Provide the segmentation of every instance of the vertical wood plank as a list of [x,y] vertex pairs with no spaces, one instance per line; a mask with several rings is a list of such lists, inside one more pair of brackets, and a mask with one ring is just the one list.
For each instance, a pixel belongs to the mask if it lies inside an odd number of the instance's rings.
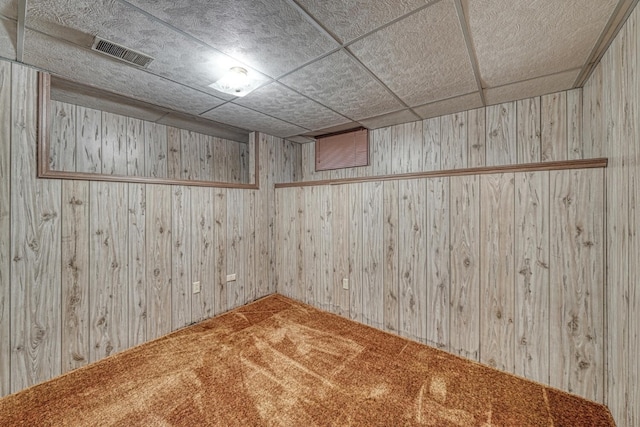
[[392,169],[391,157],[389,155],[392,150],[392,134],[390,126],[384,128],[376,129],[371,132],[370,138],[371,144],[370,151],[371,175],[383,175],[390,174]]
[[441,129],[441,121],[439,117],[423,120],[423,170],[428,171],[441,170],[441,137],[440,133]]
[[172,192],[171,210],[172,214],[171,237],[172,241],[171,264],[172,291],[171,300],[171,327],[175,330],[192,323],[192,312],[191,247],[192,236],[191,231],[191,187],[185,186],[175,186],[171,188]]
[[426,300],[427,304],[426,310],[427,318],[426,342],[430,345],[445,350],[449,350],[449,325],[450,311],[449,307],[450,295],[450,231],[449,200],[450,196],[449,183],[449,178],[436,178],[426,180],[426,209],[427,217],[426,236],[427,246],[426,250],[427,270],[426,284],[427,288]]
[[[365,307],[365,298],[364,277],[365,273],[364,254],[364,232],[362,220],[363,216],[362,206],[363,200],[362,184],[348,186],[347,198],[340,202],[336,201],[338,210],[341,204],[347,201],[349,207],[347,219],[348,223],[347,227],[348,241],[349,246],[348,251],[348,275],[349,281],[348,300],[348,315],[351,319],[362,322],[367,322],[367,318],[371,316],[371,311],[374,307]],[[341,287],[341,283],[336,283],[335,286]]]
[[[197,139],[199,154],[199,163],[200,171],[199,175],[201,180],[205,180],[214,181],[216,178],[214,169],[217,169],[215,164],[214,141],[217,140],[224,148],[224,143],[219,138],[215,138],[208,135],[199,134]],[[220,154],[224,160],[224,152]]]
[[318,187],[307,187],[304,194],[305,200],[305,240],[304,268],[305,274],[305,283],[304,302],[316,306],[317,304],[318,293],[317,289],[322,290],[321,284],[318,282],[320,272],[319,263],[319,239],[321,238],[316,231],[318,221],[317,217],[319,210],[317,192]]
[[400,333],[414,340],[425,341],[427,328],[426,323],[427,317],[426,308],[427,298],[426,269],[426,241],[425,237],[426,215],[425,203],[426,191],[426,184],[424,179],[398,181],[399,205],[398,228],[398,249],[399,271],[400,301]]
[[384,327],[386,331],[399,333],[399,277],[398,240],[399,215],[398,190],[398,181],[385,181],[383,184],[383,210],[385,221],[383,230],[384,246],[384,257],[385,261],[384,268]]
[[[383,182],[367,182],[360,184],[362,199],[361,223],[358,228],[361,235],[360,244],[362,255],[362,283],[359,295],[361,300],[358,308],[352,303],[352,311],[357,308],[363,315],[362,321],[367,324],[380,329],[384,328],[385,301],[384,270],[385,244],[383,231],[385,227]],[[358,274],[358,270],[354,268],[352,274]]]
[[450,350],[454,353],[475,360],[479,359],[480,313],[480,286],[479,282],[480,270],[479,226],[480,210],[480,195],[479,178],[476,176],[450,177],[450,210],[451,262],[450,341]]
[[102,145],[101,149],[102,159],[102,174],[126,176],[127,172],[127,117],[102,111]]
[[517,133],[516,124],[516,102],[510,102],[486,107],[486,164],[489,166],[515,164],[517,159],[516,148],[516,137]]
[[541,161],[541,124],[540,97],[534,97],[516,101],[517,127],[517,163],[521,164],[526,163],[533,163]]
[[[333,251],[333,276],[332,280],[333,288],[333,304],[330,311],[345,317],[349,317],[350,307],[350,289],[343,289],[343,279],[350,279],[350,251],[351,245],[350,238],[351,232],[350,228],[351,220],[350,215],[353,202],[350,202],[350,195],[352,187],[355,192],[359,185],[338,185],[330,187],[333,208],[331,229],[332,233]],[[294,202],[289,204],[295,206]],[[295,216],[291,219],[295,221]],[[354,238],[358,238],[357,234]]]
[[227,256],[227,260],[225,268],[225,275],[230,274],[236,274],[236,280],[226,283],[227,289],[227,293],[228,309],[233,309],[243,304],[245,299],[244,290],[246,276],[246,272],[243,262],[245,258],[244,251],[243,207],[241,190],[235,189],[229,189],[227,192],[227,247],[226,252]]
[[167,209],[171,204],[171,187],[166,185],[147,185],[146,220],[146,271],[148,306],[147,321],[147,339],[153,339],[171,332],[172,284],[171,273],[172,269],[171,252],[171,227],[172,223],[171,212]]
[[61,214],[62,224],[62,246],[61,250],[62,266],[62,373],[72,370],[85,365],[89,362],[89,270],[89,184],[85,181],[78,181],[64,180],[62,184],[62,210]]
[[181,179],[196,180],[200,179],[199,170],[198,140],[198,136],[195,132],[184,130],[180,130],[181,151],[180,154],[182,170],[181,171]]
[[59,171],[70,171],[72,172],[76,170],[76,139],[75,118],[76,110],[75,105],[51,100],[51,119],[49,156],[49,169]]
[[89,293],[90,297],[91,333],[90,363],[96,361],[129,347],[128,336],[128,294],[126,264],[127,258],[127,188],[125,183],[92,182],[90,184],[90,264],[91,272]]
[[212,157],[211,161],[210,166],[213,170],[212,175],[216,180],[223,181],[227,181],[229,177],[228,175],[227,154],[225,141],[220,138],[211,137],[211,141],[212,145],[210,148],[212,151]]
[[269,232],[270,216],[272,215],[269,210],[268,192],[273,192],[273,188],[270,186],[269,175],[270,168],[268,152],[267,139],[263,133],[257,133],[259,148],[260,164],[259,175],[260,189],[256,194],[255,218],[256,242],[256,299],[268,295],[269,291],[270,269],[270,254],[272,253],[270,247],[271,242]]
[[167,151],[168,147],[167,138],[167,129],[165,125],[149,122],[144,122],[145,156],[145,176],[151,177],[164,178],[168,177],[167,156]]
[[550,341],[559,346],[560,351],[552,351],[550,359],[550,376],[552,385],[599,402],[603,397],[603,326],[604,322],[603,255],[603,170],[551,171],[551,215],[554,219],[551,224],[551,259],[555,261],[550,264],[551,293],[550,330]]
[[210,188],[194,187],[190,189],[191,197],[191,277],[191,282],[200,282],[201,292],[192,295],[192,321],[196,322],[211,317],[215,314],[215,300],[218,285],[216,271],[216,240],[215,233],[219,229],[215,226],[214,209],[214,190]]
[[516,323],[515,328],[516,339],[515,356],[515,374],[545,384],[549,384],[549,262],[549,172],[536,172],[516,174],[515,193],[515,257],[516,267],[515,300]]
[[11,280],[11,339],[11,392],[17,391],[60,374],[61,370],[61,317],[60,313],[61,279],[61,263],[60,248],[48,242],[60,242],[61,234],[61,185],[59,180],[37,180],[36,149],[37,97],[37,71],[12,63],[11,100],[11,134],[10,138],[11,166]]
[[486,165],[486,112],[485,108],[480,108],[478,109],[470,110],[467,112],[468,122],[468,167],[482,167]]
[[128,332],[129,338],[129,346],[139,345],[147,341],[147,321],[149,302],[147,295],[147,265],[146,232],[147,228],[146,221],[146,207],[147,203],[146,190],[147,186],[143,184],[128,184],[128,259],[129,313],[128,318],[129,328]]
[[555,161],[566,160],[568,151],[567,130],[567,92],[560,92],[541,96],[541,161]]
[[583,154],[584,158],[595,158],[603,156],[603,149],[605,138],[603,132],[604,128],[603,124],[604,116],[602,108],[603,96],[603,62],[601,61],[594,69],[583,89]]
[[225,157],[226,161],[227,175],[226,181],[236,183],[241,182],[240,178],[241,172],[241,154],[240,145],[244,145],[233,141],[229,141],[225,141],[226,151],[226,155]]
[[452,114],[441,117],[441,169],[457,169],[467,167],[468,161],[467,157],[468,153],[467,140],[467,112]]
[[10,291],[11,245],[10,241],[11,219],[10,215],[11,197],[11,126],[12,120],[11,109],[11,63],[4,61],[0,61],[0,122],[3,126],[0,126],[0,342],[5,343],[0,349],[0,397],[10,394],[11,388],[11,368],[10,361],[11,357],[10,306],[11,295]]
[[76,107],[76,117],[78,121],[76,127],[76,145],[76,172],[98,173],[102,173],[102,114],[100,111],[79,106]]
[[568,151],[567,158],[570,160],[583,158],[583,126],[582,122],[583,110],[582,88],[578,88],[567,91],[567,137]]
[[214,200],[213,207],[213,222],[214,260],[214,269],[212,277],[214,278],[214,314],[225,312],[229,309],[227,293],[226,274],[227,256],[226,252],[227,246],[227,238],[226,234],[227,222],[227,190],[220,188],[213,188],[213,195]]
[[307,271],[306,259],[307,247],[306,217],[307,213],[306,202],[306,193],[309,188],[303,187],[297,188],[295,197],[297,213],[296,219],[297,229],[297,272],[295,285],[293,291],[296,299],[302,301],[306,301],[306,286],[310,276]]
[[[256,299],[257,276],[256,267],[256,257],[257,249],[255,235],[256,237],[255,205],[256,191],[243,191],[244,205],[244,239],[246,259],[242,262],[246,265],[245,302],[250,302]],[[295,199],[292,202],[295,210]],[[295,230],[292,234],[297,238]]]
[[332,209],[331,186],[320,186],[317,193],[319,210],[315,212],[320,212],[318,235],[319,239],[317,240],[320,258],[320,274],[316,277],[319,287],[322,287],[319,294],[320,307],[325,310],[329,310],[334,304],[334,287],[338,285],[333,280],[333,271],[332,228]]
[[423,138],[422,131],[422,124],[419,121],[396,125],[391,127],[391,155],[392,168],[391,173],[396,174],[402,173],[417,172],[422,170],[422,162],[423,158],[422,147]]
[[515,365],[515,349],[514,326],[515,313],[514,286],[515,278],[514,267],[514,175],[509,173],[491,175],[481,175],[480,180],[480,191],[482,196],[480,221],[481,239],[480,261],[481,269],[480,283],[481,287],[480,303],[481,307],[480,361],[503,371],[513,372]]
[[316,175],[315,168],[315,143],[306,143],[301,145],[302,155],[302,172],[303,180],[314,180]]
[[127,176],[149,176],[145,174],[145,135],[144,130],[145,122],[138,119],[129,118],[127,120]]
[[291,204],[287,202],[287,188],[275,190],[276,203],[275,228],[276,243],[275,248],[275,274],[277,292],[285,296],[292,297],[293,293],[293,284],[290,279],[289,272],[286,268],[287,267],[291,251],[291,247],[294,243],[292,229],[291,208]]
[[182,177],[181,172],[182,167],[181,158],[181,130],[176,128],[167,126],[167,177],[171,179],[179,179]]

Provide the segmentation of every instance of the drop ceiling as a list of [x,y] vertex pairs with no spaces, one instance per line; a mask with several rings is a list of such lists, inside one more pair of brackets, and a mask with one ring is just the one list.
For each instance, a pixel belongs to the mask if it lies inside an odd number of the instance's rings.
[[[136,99],[172,111],[250,131],[258,131],[304,143],[317,134],[362,126],[373,128],[417,120],[581,86],[637,0],[237,0],[31,0],[0,0],[0,56],[36,67],[69,80]],[[155,60],[144,70],[91,51],[95,35],[152,56]],[[244,97],[230,96],[208,87],[233,66],[245,67],[259,83],[257,88]]]

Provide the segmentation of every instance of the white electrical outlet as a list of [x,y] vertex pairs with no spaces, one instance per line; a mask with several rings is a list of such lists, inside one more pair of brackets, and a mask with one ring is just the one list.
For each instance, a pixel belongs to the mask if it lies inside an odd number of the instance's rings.
[[192,293],[195,294],[200,293],[201,291],[201,285],[200,281],[197,281],[192,283]]
[[226,281],[228,282],[235,281],[237,280],[237,276],[234,272],[234,274],[230,274],[226,276]]
[[342,282],[342,286],[344,290],[348,290],[349,288],[349,279],[347,278],[343,278]]

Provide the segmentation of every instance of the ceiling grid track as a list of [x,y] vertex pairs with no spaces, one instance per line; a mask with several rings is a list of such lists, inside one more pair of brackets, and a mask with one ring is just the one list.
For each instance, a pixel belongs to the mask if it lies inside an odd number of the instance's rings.
[[477,57],[473,44],[465,12],[461,0],[455,0],[455,4],[465,43],[467,47],[469,58],[476,81],[482,105],[486,107],[486,101],[482,84]]

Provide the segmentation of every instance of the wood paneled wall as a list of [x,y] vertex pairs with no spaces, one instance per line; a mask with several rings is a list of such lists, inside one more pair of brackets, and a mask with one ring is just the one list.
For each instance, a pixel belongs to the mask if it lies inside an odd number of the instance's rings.
[[[37,75],[35,70],[0,60],[0,395],[6,395],[192,323],[274,292],[273,269],[273,220],[275,216],[274,182],[291,181],[299,174],[300,156],[295,156],[297,144],[259,134],[261,190],[249,190],[47,179],[36,179],[36,121]],[[158,128],[137,124],[116,127],[120,140],[132,141],[148,131],[144,139],[146,149],[157,142],[178,141],[169,135],[181,132],[170,127],[154,135]],[[143,164],[132,165],[129,155],[99,156],[97,149],[91,157],[97,167],[101,165],[118,170],[140,169]],[[74,135],[113,135],[109,128],[95,126],[88,134],[81,125],[76,132],[67,132],[71,141]],[[192,294],[193,281],[200,281],[203,289],[199,294]],[[237,273],[237,281],[226,283],[227,273]],[[135,148],[129,143],[126,152]]]
[[584,147],[582,135],[582,88],[487,107],[420,121],[383,128],[370,131],[370,165],[366,167],[315,172],[315,143],[302,144],[302,175],[300,179],[306,181],[383,175],[416,172],[551,161],[570,160],[594,157],[592,147]]
[[137,119],[52,100],[51,104],[50,153],[49,162],[51,170],[73,172],[86,172],[110,175],[212,181],[236,183],[250,183],[250,154],[249,145]]
[[[276,189],[276,277],[279,292],[310,304],[540,382],[546,383],[602,402],[604,395],[604,173],[602,169],[479,175]],[[343,289],[343,279],[349,279],[349,289]]]
[[606,202],[607,210],[607,284],[605,302],[607,306],[607,353],[606,403],[611,410],[619,427],[634,427],[640,425],[640,327],[640,235],[638,231],[640,218],[640,109],[640,10],[637,6],[605,54],[584,87],[584,145],[590,155],[608,157]]

